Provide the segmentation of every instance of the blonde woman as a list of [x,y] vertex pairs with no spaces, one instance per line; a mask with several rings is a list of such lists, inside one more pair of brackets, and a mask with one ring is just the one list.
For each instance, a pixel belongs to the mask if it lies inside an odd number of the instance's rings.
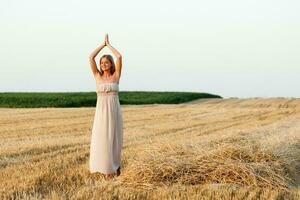
[[[106,33],[104,43],[94,50],[89,57],[89,61],[96,85],[97,101],[92,130],[90,148],[89,169],[91,173],[99,172],[107,178],[112,178],[116,175],[119,176],[121,167],[121,151],[123,143],[123,123],[121,107],[120,105],[118,92],[122,66],[122,56],[115,48],[111,46],[108,40],[108,35]],[[99,61],[100,68],[98,69],[95,60],[95,58],[98,54],[106,45],[113,53],[117,59],[115,64],[112,56],[107,54],[102,56]]]

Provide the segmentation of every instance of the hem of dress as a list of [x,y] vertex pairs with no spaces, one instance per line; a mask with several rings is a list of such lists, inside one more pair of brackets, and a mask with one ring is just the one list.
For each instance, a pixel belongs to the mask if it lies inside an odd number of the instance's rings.
[[96,173],[100,173],[106,175],[113,174],[117,173],[117,171],[120,167],[120,164],[118,168],[117,166],[117,170],[114,172],[110,173],[105,173],[99,170],[93,171],[90,170],[91,175],[92,174]]

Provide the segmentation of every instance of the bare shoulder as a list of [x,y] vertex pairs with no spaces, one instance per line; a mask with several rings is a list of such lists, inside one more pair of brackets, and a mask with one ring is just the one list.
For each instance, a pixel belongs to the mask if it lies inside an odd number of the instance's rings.
[[101,81],[101,75],[99,71],[97,69],[97,71],[94,75],[94,76],[96,83],[102,82]]
[[119,83],[120,77],[115,71],[113,75],[114,82],[115,82]]

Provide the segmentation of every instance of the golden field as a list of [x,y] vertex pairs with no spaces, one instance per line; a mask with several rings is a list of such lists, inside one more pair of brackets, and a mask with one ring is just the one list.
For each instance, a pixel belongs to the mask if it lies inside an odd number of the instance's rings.
[[90,174],[88,169],[90,138],[95,108],[48,108],[20,109],[0,108],[0,199],[300,199],[300,99],[292,98],[260,98],[238,99],[204,99],[182,104],[126,105],[121,105],[124,123],[124,139],[122,153],[121,175],[111,180],[107,180],[99,174]]

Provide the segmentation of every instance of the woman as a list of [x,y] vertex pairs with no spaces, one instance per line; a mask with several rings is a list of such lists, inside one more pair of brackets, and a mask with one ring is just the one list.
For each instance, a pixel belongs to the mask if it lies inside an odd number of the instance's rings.
[[[113,178],[115,174],[118,176],[120,175],[121,157],[121,151],[123,143],[123,122],[121,108],[118,95],[122,64],[122,56],[116,49],[111,46],[108,40],[108,34],[106,34],[104,43],[93,51],[89,57],[89,61],[96,83],[97,100],[91,137],[90,154],[89,167],[91,173],[98,172],[104,174],[106,178]],[[106,46],[113,52],[117,59],[115,64],[112,55],[103,55],[100,59],[100,69],[98,70],[95,59],[98,53]]]

